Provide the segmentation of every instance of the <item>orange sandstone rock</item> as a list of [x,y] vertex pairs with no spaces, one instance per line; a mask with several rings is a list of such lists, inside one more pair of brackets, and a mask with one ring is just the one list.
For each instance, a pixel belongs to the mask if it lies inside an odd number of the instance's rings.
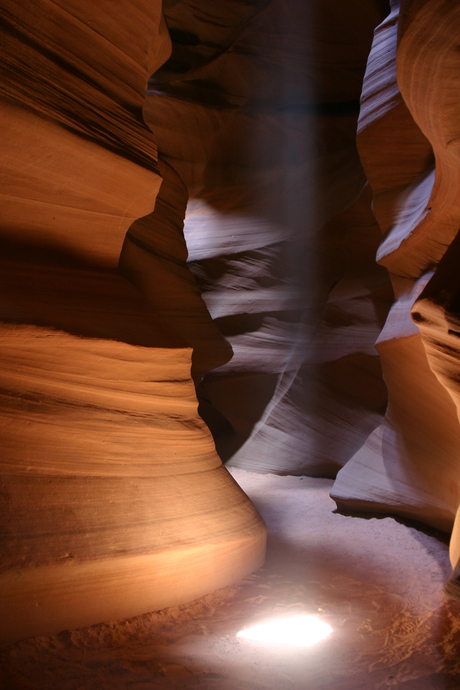
[[377,343],[389,396],[389,405],[385,420],[338,475],[332,494],[339,505],[367,510],[391,511],[450,531],[455,520],[450,559],[455,570],[447,591],[458,599],[458,562],[460,554],[457,510],[460,502],[460,431],[458,419],[458,332],[457,302],[458,278],[459,176],[460,166],[456,148],[459,105],[457,94],[458,70],[457,38],[460,21],[459,3],[408,0],[402,3],[400,16],[398,2],[392,2],[392,12],[376,32],[364,83],[358,138],[360,156],[374,192],[374,211],[384,235],[376,258],[389,269],[397,298]]
[[220,463],[210,433],[198,415],[194,385],[190,377],[191,351],[187,343],[116,270],[126,232],[135,220],[152,213],[161,181],[154,138],[143,122],[141,113],[147,76],[169,57],[170,41],[159,3],[134,0],[126,13],[112,3],[49,2],[21,3],[10,0],[2,4],[2,154],[0,165],[2,180],[0,240],[2,258],[0,319],[1,361],[1,483],[0,644],[5,645],[27,636],[45,634],[185,602],[235,581],[263,563],[266,528],[255,509]]

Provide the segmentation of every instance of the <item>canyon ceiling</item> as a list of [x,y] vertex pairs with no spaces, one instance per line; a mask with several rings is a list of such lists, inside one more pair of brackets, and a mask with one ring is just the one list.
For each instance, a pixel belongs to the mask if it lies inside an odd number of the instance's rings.
[[183,603],[240,579],[263,564],[266,532],[263,520],[221,463],[253,472],[336,478],[332,494],[340,510],[402,516],[451,533],[452,577],[445,590],[460,599],[460,422],[460,239],[460,7],[455,0],[407,0],[403,3],[366,0],[153,0],[83,2],[79,0],[2,0],[0,281],[1,397],[1,522],[0,609],[4,622],[0,644]]

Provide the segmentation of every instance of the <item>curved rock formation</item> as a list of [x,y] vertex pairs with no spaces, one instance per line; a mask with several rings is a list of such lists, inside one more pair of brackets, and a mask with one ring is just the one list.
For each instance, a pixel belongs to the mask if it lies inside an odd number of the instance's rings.
[[[251,0],[244,3],[165,0],[165,23],[160,2],[133,0],[126,13],[108,0],[87,6],[74,0],[37,0],[33,5],[7,0],[2,4],[2,181],[0,342],[2,412],[0,614],[3,622],[0,643],[181,603],[234,581],[263,563],[266,529],[258,513],[222,466],[213,442],[227,464],[261,472],[338,476],[332,494],[340,507],[398,514],[450,531],[460,503],[460,442],[458,372],[460,325],[457,270],[460,248],[457,51],[460,10],[454,0],[405,0],[400,13],[397,0],[375,33],[359,105],[358,101],[373,30],[388,9],[381,0]],[[451,549],[454,574],[447,591],[460,598],[460,517],[456,518]]]
[[[390,303],[384,288],[388,275],[373,262],[379,236],[367,193],[351,208],[366,183],[354,144],[359,93],[374,26],[383,16],[378,2],[356,2],[347,7],[335,1],[307,3],[300,0],[245,3],[244,8],[220,0],[204,10],[189,1],[166,4],[165,13],[173,44],[172,57],[150,80],[143,113],[158,142],[160,157],[174,169],[190,195],[184,229],[189,255],[187,260],[213,320],[234,350],[232,360],[207,375],[198,388],[200,411],[213,433],[220,454],[229,464],[253,470],[334,476],[382,418],[386,397],[374,344]],[[170,280],[178,281],[180,269],[188,301],[164,304],[164,318],[189,320],[196,287],[176,264],[169,264]],[[226,356],[220,342],[207,326],[192,336],[203,347]],[[149,258],[150,266],[166,261],[155,242],[155,214],[150,218]],[[176,232],[177,218],[170,205],[169,233]],[[350,379],[361,381],[360,392],[347,390]],[[205,323],[203,315],[194,322]]]
[[151,211],[160,185],[155,142],[142,121],[141,112],[150,54],[151,69],[161,64],[170,53],[170,41],[161,19],[161,6],[137,0],[132,4],[130,16],[121,27],[117,9],[109,1],[90,8],[78,2],[52,2],[40,0],[25,8],[14,0],[2,3],[2,56],[0,66],[2,78],[2,237],[59,248],[90,261],[116,265],[124,235],[134,219]]
[[[170,54],[170,42],[159,3],[134,0],[126,13],[110,2],[88,4],[40,1],[30,5],[8,0],[2,6],[2,186],[0,339],[1,343],[1,486],[0,643],[135,614],[187,601],[232,582],[261,565],[264,557],[265,527],[258,513],[220,463],[209,431],[199,417],[190,370],[191,350],[186,342],[116,270],[125,235],[135,219],[151,214],[162,181],[153,137],[142,121],[141,110],[147,78]],[[179,255],[185,245],[183,238],[171,251]]]
[[124,242],[119,261],[118,270],[138,288],[161,317],[182,336],[185,342],[193,348],[192,365],[192,376],[197,385],[206,372],[224,364],[232,357],[232,350],[214,323],[201,296],[199,288],[186,264],[187,250],[183,232],[183,222],[188,196],[186,188],[173,168],[160,159],[159,166],[162,176],[162,182],[153,213],[136,221],[130,228]]
[[48,633],[117,618],[123,618],[190,600],[232,582],[263,563],[265,530],[261,518],[220,463],[210,433],[198,416],[194,387],[190,377],[190,351],[156,316],[125,281],[112,273],[9,262],[2,273],[2,291],[14,315],[14,322],[1,324],[2,481],[1,486],[2,546],[0,609],[3,623],[0,643],[4,645],[26,636]]
[[[455,96],[459,86],[457,34],[460,29],[460,9],[456,3],[444,1],[440,3],[408,2],[404,4],[401,25],[401,58],[398,62],[398,76],[404,96],[420,128],[431,142],[436,162],[434,184],[425,215],[419,222],[416,231],[419,245],[430,243],[429,259],[433,265],[442,257],[433,276],[413,308],[412,317],[419,327],[430,366],[439,381],[447,390],[455,404],[458,416],[460,408],[458,385],[459,355],[459,281],[458,276],[460,211],[459,198],[460,184],[459,125],[460,103]],[[460,601],[460,551],[459,510],[457,513],[450,548],[451,561],[455,572],[445,591]],[[417,78],[410,78],[407,55],[417,54],[412,67]],[[459,467],[458,459],[452,470],[457,483]],[[424,50],[414,51],[415,44],[425,46]],[[436,32],[431,31],[435,20]]]
[[[460,256],[460,235],[455,239],[440,262],[432,278],[412,308],[412,317],[420,330],[427,358],[431,368],[438,381],[447,391],[455,404],[458,418],[460,407],[460,401],[458,376],[460,353],[458,341],[460,334],[458,263]],[[460,601],[460,574],[459,570],[460,558],[460,510],[457,511],[450,547],[450,554],[454,573],[446,588],[447,593]],[[456,478],[458,474],[458,457],[453,461],[446,471],[445,462],[443,457],[442,477],[447,476],[451,481],[450,486],[445,486],[446,493],[452,489],[452,477]]]
[[[456,2],[410,1],[402,3],[400,16],[398,2],[392,2],[392,12],[376,32],[364,83],[358,138],[361,159],[374,192],[374,212],[384,234],[378,254],[378,261],[388,268],[395,291],[396,301],[377,343],[389,395],[389,405],[385,420],[339,474],[332,493],[337,503],[344,507],[395,513],[417,519],[450,532],[460,501],[460,434],[457,391],[458,321],[456,314],[458,240],[454,241],[460,222],[458,201],[460,161],[457,154],[458,104],[457,36],[460,25],[460,11]],[[460,554],[458,530],[456,526],[451,545],[452,564],[456,568]],[[459,598],[458,568],[447,591]]]

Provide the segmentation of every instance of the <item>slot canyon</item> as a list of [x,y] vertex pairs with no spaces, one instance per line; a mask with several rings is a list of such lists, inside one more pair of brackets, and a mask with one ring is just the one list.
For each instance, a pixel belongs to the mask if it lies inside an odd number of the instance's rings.
[[[7,690],[348,690],[459,690],[460,674],[460,3],[450,0],[97,0],[1,0],[0,307],[0,688]],[[331,636],[311,648],[257,643],[235,637],[244,627],[288,614],[310,614],[332,626]]]

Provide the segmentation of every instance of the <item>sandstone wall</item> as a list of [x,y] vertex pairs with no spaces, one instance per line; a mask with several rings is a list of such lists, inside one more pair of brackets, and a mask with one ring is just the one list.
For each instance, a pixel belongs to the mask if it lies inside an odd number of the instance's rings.
[[[358,137],[360,155],[374,194],[374,212],[384,235],[376,258],[389,270],[396,298],[384,328],[377,342],[389,395],[389,406],[384,421],[339,474],[332,495],[341,507],[395,513],[417,519],[447,531],[451,531],[460,501],[459,467],[460,443],[456,374],[458,353],[456,303],[458,272],[455,278],[459,222],[458,189],[459,161],[457,153],[458,127],[458,59],[457,42],[460,14],[457,2],[414,2],[391,2],[392,12],[376,31],[364,82]],[[456,568],[459,558],[459,539],[457,528],[451,542],[452,566]],[[447,591],[458,597],[458,583],[454,578]]]
[[[337,477],[332,494],[340,508],[400,515],[451,531],[459,505],[458,339],[460,331],[456,273],[459,248],[457,31],[460,15],[455,0],[406,0],[400,10],[395,0],[387,17],[384,1],[365,0],[213,2],[206,6],[186,0],[158,3],[134,0],[125,13],[115,3],[5,2],[2,7],[1,250],[1,516],[0,612],[4,622],[1,643],[184,602],[237,579],[263,563],[266,530],[256,511],[225,470],[214,448],[229,465],[259,471]],[[447,591],[459,597],[460,520],[455,520],[451,551],[454,574]]]
[[[198,387],[201,414],[211,428],[221,457],[229,464],[255,471],[334,476],[381,420],[386,406],[386,393],[374,344],[393,299],[386,270],[374,264],[380,233],[370,208],[371,198],[358,157],[355,140],[361,85],[373,30],[384,14],[380,3],[356,1],[347,5],[334,1],[305,3],[301,0],[244,3],[244,7],[219,0],[205,9],[192,2],[168,2],[164,9],[173,44],[172,57],[150,79],[143,113],[158,142],[160,158],[175,171],[189,197],[184,226],[189,264],[214,323],[234,351],[230,360],[224,343],[192,303],[195,286],[163,248],[156,234],[158,212],[131,227],[121,258],[122,271],[129,270],[130,255],[145,251],[145,272],[136,279],[156,292],[150,266],[159,266],[170,282],[182,283],[181,300],[164,303],[162,313],[169,323],[182,319],[182,336],[195,347],[195,357],[213,365],[197,367],[197,383],[202,371],[223,364],[206,375]],[[162,223],[177,233],[178,217],[165,202]],[[196,317],[192,334],[192,310]]]
[[[162,179],[154,138],[141,119],[147,76],[167,59],[171,46],[159,3],[135,0],[127,7],[111,2],[6,2],[2,3],[1,110],[1,290],[0,313],[1,368],[0,615],[0,645],[23,638],[133,615],[190,600],[232,582],[260,566],[264,559],[265,527],[252,505],[222,466],[209,431],[197,414],[197,401],[190,371],[192,350],[187,343],[116,269],[128,227],[153,210]],[[169,242],[178,255],[186,250],[183,239]]]

